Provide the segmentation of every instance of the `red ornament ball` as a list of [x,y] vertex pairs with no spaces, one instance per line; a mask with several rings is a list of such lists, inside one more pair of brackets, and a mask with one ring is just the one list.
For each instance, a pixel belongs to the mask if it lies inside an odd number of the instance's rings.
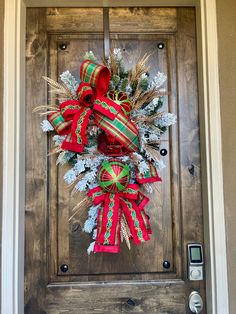
[[112,100],[116,103],[120,105],[122,110],[124,114],[124,115],[129,116],[131,112],[131,103],[126,93],[121,91],[110,91],[109,93],[108,91],[107,97]]
[[98,172],[98,182],[101,188],[108,192],[112,193],[116,193],[121,191],[125,189],[129,183],[130,177],[130,170],[127,164],[124,163],[118,159],[112,159],[103,162]]

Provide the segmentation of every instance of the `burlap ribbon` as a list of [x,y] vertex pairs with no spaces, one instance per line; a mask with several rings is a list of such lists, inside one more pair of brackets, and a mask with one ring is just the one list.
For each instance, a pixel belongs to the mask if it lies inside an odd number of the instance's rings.
[[105,96],[108,90],[110,79],[110,72],[108,68],[102,65],[96,64],[88,60],[87,60],[82,63],[80,71],[81,84],[79,86],[77,92],[78,100],[69,100],[61,104],[58,111],[49,115],[48,119],[58,134],[62,135],[66,135],[66,137],[62,144],[62,149],[78,152],[82,152],[87,142],[86,132],[91,114],[94,113],[94,121],[98,127],[102,129],[107,133],[115,137],[117,141],[131,152],[137,151],[139,147],[138,131],[134,123],[125,116],[121,110],[121,106],[112,100]]

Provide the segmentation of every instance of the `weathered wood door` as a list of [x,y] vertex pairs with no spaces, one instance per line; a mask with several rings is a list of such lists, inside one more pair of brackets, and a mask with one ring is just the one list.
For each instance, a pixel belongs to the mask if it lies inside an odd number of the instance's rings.
[[[203,244],[203,225],[201,191],[201,174],[199,140],[198,102],[197,89],[195,11],[191,8],[155,8],[109,9],[110,22],[103,21],[103,9],[31,8],[27,13],[26,72],[26,91],[27,99],[26,122],[26,175],[27,179],[25,217],[25,313],[139,313],[190,313],[188,307],[188,297],[191,291],[195,290],[199,291],[204,300],[204,313],[206,313],[205,281],[189,281],[187,277],[187,243],[199,242]],[[96,254],[88,256],[86,250],[90,242],[90,236],[82,232],[82,219],[75,216],[71,222],[68,221],[72,208],[80,196],[72,197],[62,178],[67,167],[56,167],[54,156],[47,156],[51,139],[42,133],[40,127],[40,117],[32,111],[36,106],[52,102],[42,75],[58,79],[60,73],[68,69],[77,77],[84,53],[89,50],[102,57],[104,52],[104,40],[103,27],[110,29],[110,46],[121,48],[126,58],[127,66],[132,66],[138,58],[147,52],[152,53],[150,61],[150,75],[154,75],[158,70],[168,74],[168,79],[165,87],[170,92],[165,102],[165,110],[177,114],[178,122],[165,137],[162,147],[167,149],[168,154],[163,158],[167,166],[160,174],[164,182],[156,185],[149,207],[153,232],[151,241],[129,251],[124,244],[120,254]],[[68,265],[68,270],[64,272],[63,265]]]

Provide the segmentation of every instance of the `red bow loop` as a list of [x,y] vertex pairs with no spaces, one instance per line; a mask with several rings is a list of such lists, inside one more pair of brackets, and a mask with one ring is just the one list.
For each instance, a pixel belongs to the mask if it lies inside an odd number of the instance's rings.
[[80,103],[85,106],[87,107],[91,107],[93,105],[95,98],[95,96],[93,88],[87,83],[82,82],[79,86],[76,93]]
[[82,109],[80,104],[79,101],[75,100],[69,100],[62,103],[61,102],[60,109],[61,114],[66,122],[67,121],[73,120],[74,115],[77,114],[78,110]]
[[110,81],[110,75],[111,77],[110,71],[107,67],[100,64],[95,63],[90,60],[85,60],[82,64],[80,70],[80,75],[81,81],[87,83],[96,90],[96,96],[104,96],[107,92],[109,87]]

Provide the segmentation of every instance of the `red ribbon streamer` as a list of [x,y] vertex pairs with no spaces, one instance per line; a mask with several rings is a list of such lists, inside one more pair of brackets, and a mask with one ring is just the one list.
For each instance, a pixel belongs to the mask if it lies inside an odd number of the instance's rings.
[[124,191],[117,193],[107,193],[99,186],[89,191],[88,196],[91,197],[95,205],[101,204],[97,220],[97,235],[94,252],[101,252],[118,253],[120,250],[120,223],[121,215],[124,214],[128,224],[134,243],[137,245],[150,239],[149,234],[152,233],[148,217],[144,210],[144,206],[148,203],[149,199],[140,192],[138,184],[129,184]]

